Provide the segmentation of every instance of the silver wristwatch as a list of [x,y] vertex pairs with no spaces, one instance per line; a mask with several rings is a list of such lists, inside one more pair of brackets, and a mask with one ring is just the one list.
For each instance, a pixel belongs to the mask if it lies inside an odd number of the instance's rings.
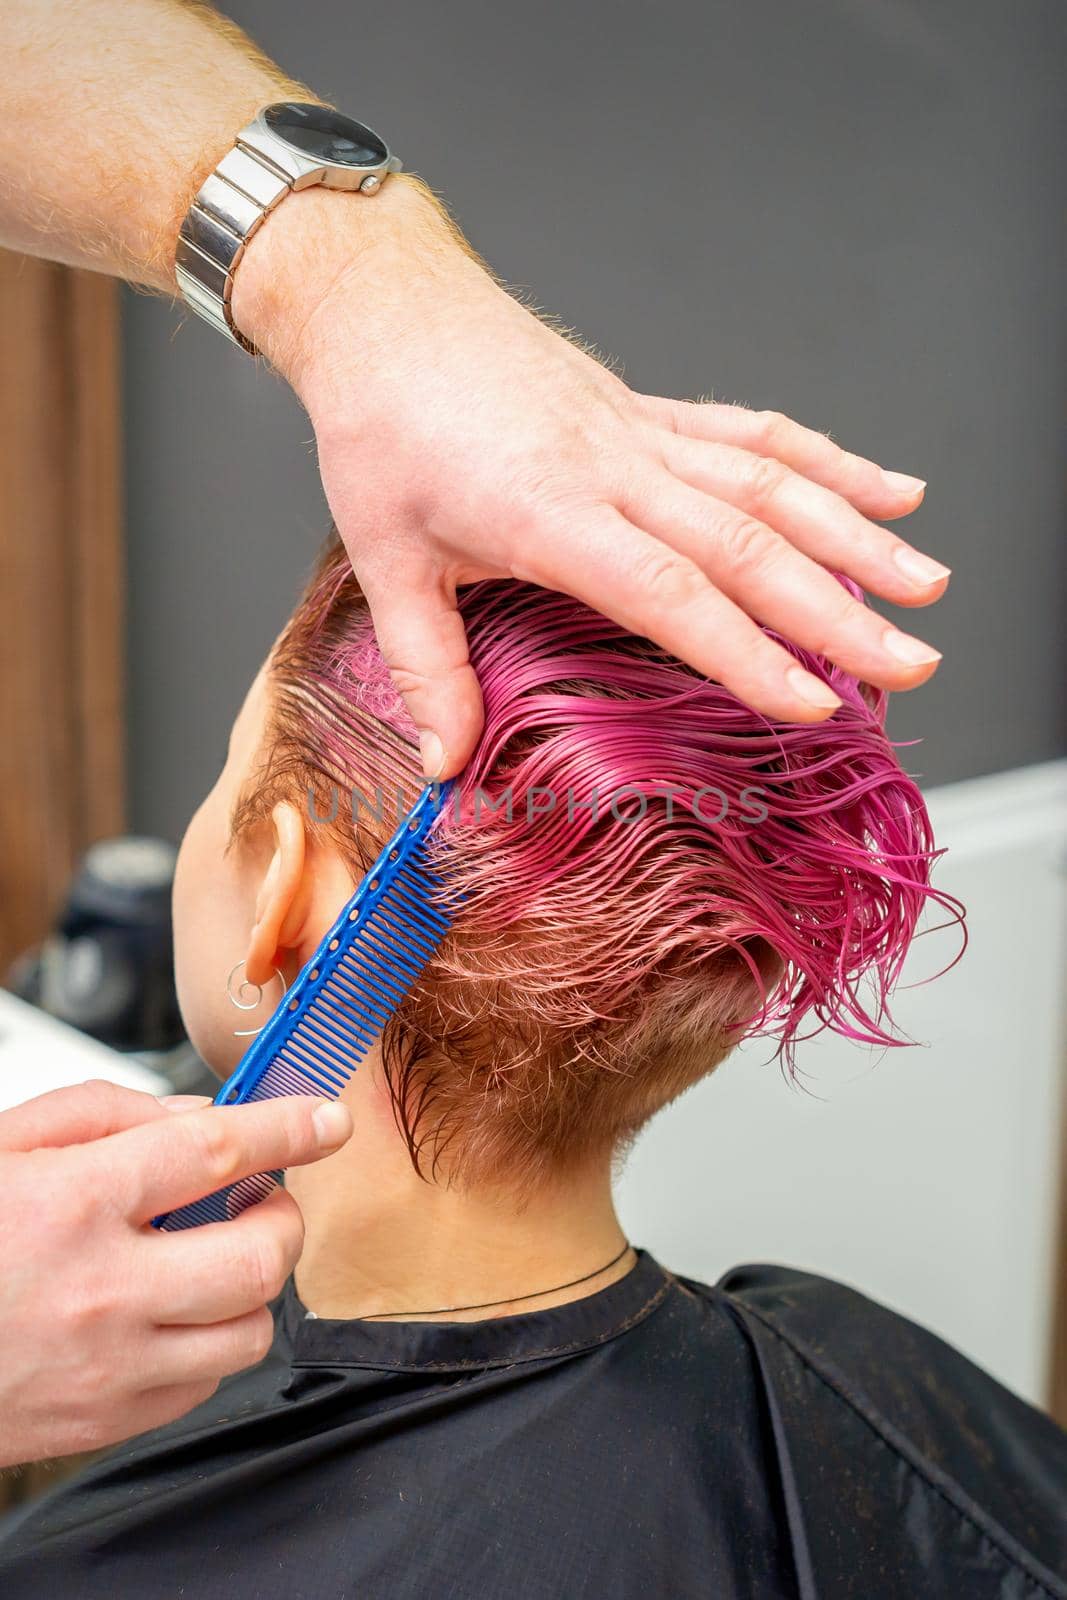
[[373,195],[388,176],[403,166],[372,129],[323,105],[285,102],[268,105],[237,136],[235,145],[204,182],[182,224],[176,251],[176,277],[187,305],[238,345],[254,355],[256,349],[233,324],[230,303],[234,275],[248,240],[288,192],[316,185]]

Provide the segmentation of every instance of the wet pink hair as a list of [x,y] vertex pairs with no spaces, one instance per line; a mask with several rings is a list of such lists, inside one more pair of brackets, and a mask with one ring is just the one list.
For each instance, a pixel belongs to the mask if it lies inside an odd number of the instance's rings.
[[[529,1179],[629,1138],[659,1106],[711,1070],[743,1036],[767,1034],[792,1068],[797,1040],[825,1028],[866,1043],[897,1044],[888,1002],[925,906],[932,902],[963,925],[960,905],[929,883],[936,852],[924,801],[884,732],[884,697],[807,651],[792,652],[841,695],[843,706],[827,723],[773,724],[666,653],[575,601],[525,584],[494,581],[468,587],[459,601],[485,702],[485,731],[435,836],[435,858],[460,906],[452,933],[386,1032],[383,1055],[397,1116],[416,1162],[447,1163],[449,1173]],[[264,764],[234,820],[238,830],[268,813],[277,797],[340,784],[346,797],[331,828],[356,872],[364,869],[394,820],[397,789],[409,801],[418,783],[416,735],[378,650],[368,611],[337,543],[332,544],[271,661],[272,713]],[[395,808],[381,828],[353,829],[346,801],[352,785],[393,795]]]

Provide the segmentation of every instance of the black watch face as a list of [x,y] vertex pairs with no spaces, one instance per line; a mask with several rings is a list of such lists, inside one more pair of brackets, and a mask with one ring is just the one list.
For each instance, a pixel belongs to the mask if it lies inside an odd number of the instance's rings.
[[264,120],[271,131],[313,159],[327,164],[356,167],[375,167],[386,160],[388,152],[380,138],[366,126],[331,109],[319,105],[287,102],[269,106],[263,113]]

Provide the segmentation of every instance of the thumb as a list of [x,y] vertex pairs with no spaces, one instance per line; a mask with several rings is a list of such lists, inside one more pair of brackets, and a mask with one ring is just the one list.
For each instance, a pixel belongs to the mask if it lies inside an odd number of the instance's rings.
[[469,658],[465,628],[453,593],[447,593],[443,582],[412,588],[394,584],[388,591],[361,576],[380,650],[419,733],[425,777],[446,779],[459,773],[469,760],[485,723],[481,689]]

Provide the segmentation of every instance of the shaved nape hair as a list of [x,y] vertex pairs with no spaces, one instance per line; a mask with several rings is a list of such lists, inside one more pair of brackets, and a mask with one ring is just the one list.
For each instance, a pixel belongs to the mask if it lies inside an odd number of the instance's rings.
[[[528,1187],[629,1141],[654,1112],[709,1072],[746,1036],[768,1036],[792,1073],[798,1040],[827,1029],[866,1044],[898,1046],[889,1000],[925,907],[932,903],[963,931],[963,908],[929,881],[937,855],[925,802],[884,731],[885,696],[807,651],[786,647],[842,697],[841,709],[817,724],[775,724],[659,648],[568,597],[513,581],[486,581],[464,589],[459,601],[485,703],[485,730],[435,834],[434,859],[457,906],[452,931],[385,1032],[382,1056],[397,1119],[417,1169],[429,1176]],[[320,819],[356,875],[365,870],[421,782],[416,733],[378,649],[368,608],[335,537],[270,660],[270,722],[259,768],[234,813],[237,837],[289,797]]]

